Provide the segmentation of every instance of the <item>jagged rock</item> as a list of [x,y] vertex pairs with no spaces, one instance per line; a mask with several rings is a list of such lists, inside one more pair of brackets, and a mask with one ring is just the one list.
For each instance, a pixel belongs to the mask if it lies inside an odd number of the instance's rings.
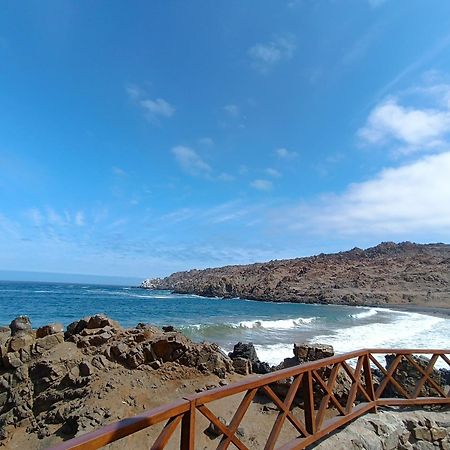
[[335,351],[331,345],[321,344],[303,344],[294,344],[294,355],[298,362],[300,363],[317,360],[333,356]]
[[12,321],[9,326],[11,330],[11,336],[18,336],[24,334],[33,332],[32,331],[31,322],[28,316],[19,316]]
[[93,371],[93,367],[92,366],[89,362],[85,361],[82,361],[79,365],[79,370],[80,376],[84,377],[92,375]]
[[262,362],[259,359],[253,344],[251,343],[246,343],[238,342],[234,347],[233,352],[230,352],[228,356],[232,359],[239,358],[244,358],[249,360],[251,364],[253,373],[264,374],[270,372],[270,367],[268,363]]
[[233,367],[236,372],[242,375],[248,375],[252,373],[252,369],[250,360],[245,358],[239,357],[237,357],[233,359]]
[[91,317],[87,319],[87,328],[89,329],[93,329],[104,328],[108,326],[114,329],[120,329],[121,327],[118,322],[115,321],[111,319],[106,316],[98,314],[98,315],[91,316]]
[[37,339],[34,346],[34,350],[38,353],[42,353],[49,350],[60,343],[64,342],[64,334],[61,332],[57,332],[59,333],[45,335],[44,337]]
[[30,334],[26,334],[21,332],[19,333],[13,334],[13,335],[7,343],[8,352],[16,352],[20,350],[21,349],[29,349],[31,344],[34,342],[34,337]]
[[36,338],[43,338],[47,336],[59,333],[63,333],[64,329],[63,325],[59,323],[55,323],[47,325],[46,325],[37,329],[36,332]]

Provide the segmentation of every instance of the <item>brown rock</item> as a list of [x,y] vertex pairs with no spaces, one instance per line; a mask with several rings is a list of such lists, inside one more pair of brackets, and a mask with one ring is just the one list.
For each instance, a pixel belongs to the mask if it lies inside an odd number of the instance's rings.
[[445,438],[448,434],[446,429],[441,427],[434,427],[430,430],[431,432],[432,440],[441,440]]
[[103,328],[107,326],[109,326],[112,328],[116,329],[120,329],[121,328],[118,322],[115,321],[111,319],[104,315],[96,315],[88,318],[87,321],[87,328],[90,329]]
[[243,375],[248,375],[252,372],[251,361],[245,358],[238,357],[234,359],[233,360],[233,367],[236,372]]
[[418,427],[414,429],[414,435],[417,440],[432,441],[431,431],[428,428],[424,427]]
[[331,345],[321,344],[294,344],[294,355],[297,359],[299,363],[310,361],[314,361],[320,359],[333,356],[335,351]]
[[49,334],[41,338],[37,339],[35,345],[35,349],[38,353],[42,353],[49,350],[55,346],[63,342],[64,342],[64,334],[61,332],[54,334]]
[[58,333],[63,333],[64,329],[63,325],[59,323],[54,323],[52,324],[46,325],[37,329],[36,332],[36,338],[42,338],[46,336],[51,335]]
[[10,339],[7,344],[8,352],[15,352],[20,350],[21,349],[26,349],[28,350],[30,346],[34,341],[34,340],[31,334],[26,334],[21,332],[19,333],[13,334],[13,335]]

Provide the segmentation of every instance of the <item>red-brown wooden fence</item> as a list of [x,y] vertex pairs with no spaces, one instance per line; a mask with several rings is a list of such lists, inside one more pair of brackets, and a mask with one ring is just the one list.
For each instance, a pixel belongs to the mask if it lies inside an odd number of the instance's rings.
[[[154,425],[166,422],[155,442],[148,444],[152,450],[163,449],[175,435],[175,430],[180,429],[179,448],[183,450],[194,450],[196,446],[196,418],[200,413],[221,432],[220,442],[214,444],[214,448],[225,450],[231,445],[241,450],[249,449],[237,431],[250,405],[258,395],[270,400],[279,411],[264,446],[265,450],[277,449],[284,450],[305,448],[340,427],[369,411],[376,411],[377,406],[406,406],[432,404],[450,404],[449,387],[443,385],[437,374],[435,366],[438,361],[450,367],[450,350],[396,349],[364,349],[303,364],[260,376],[248,377],[239,382],[189,396],[169,404],[158,407],[137,416],[121,420],[57,446],[53,450],[82,449],[96,449]],[[238,394],[245,394],[229,424],[224,424],[208,406],[209,403]],[[296,430],[296,437],[287,443],[279,444],[282,429],[287,420]],[[335,391],[338,377],[346,376],[348,388],[344,398],[338,397]],[[407,367],[415,373],[414,386],[404,384],[401,372]],[[274,386],[282,380],[288,380],[285,395],[276,395]],[[380,364],[380,356],[390,354],[390,365]],[[294,414],[294,404],[303,414]],[[427,359],[418,359],[417,355],[426,356]]]

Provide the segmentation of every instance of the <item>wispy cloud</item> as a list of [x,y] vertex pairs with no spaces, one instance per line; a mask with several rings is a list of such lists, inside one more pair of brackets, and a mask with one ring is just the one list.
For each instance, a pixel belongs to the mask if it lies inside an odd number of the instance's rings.
[[248,49],[248,54],[254,68],[263,73],[267,73],[269,71],[280,62],[288,60],[292,58],[296,49],[296,44],[295,39],[292,35],[276,36],[273,40],[265,43],[258,43]]
[[281,172],[276,169],[272,168],[267,168],[265,171],[268,175],[272,177],[277,178],[281,177]]
[[273,185],[272,181],[264,179],[254,179],[250,184],[251,187],[258,190],[263,191],[269,191],[273,189]]
[[161,118],[169,118],[173,116],[176,110],[175,107],[162,97],[154,98],[149,98],[143,89],[135,85],[131,85],[126,88],[129,98],[135,102],[144,112],[148,119],[153,122],[157,122]]
[[127,172],[121,168],[116,166],[112,168],[112,173],[115,175],[122,177],[127,175]]
[[176,161],[180,165],[181,169],[190,175],[195,176],[200,176],[211,175],[212,169],[210,165],[204,161],[196,151],[189,147],[183,146],[175,146],[171,151],[174,156]]
[[228,104],[224,106],[223,109],[230,117],[234,118],[238,118],[240,115],[240,109],[238,105],[234,104]]
[[281,159],[290,160],[295,158],[298,156],[297,152],[289,150],[285,148],[277,148],[275,151],[276,156],[280,158]]

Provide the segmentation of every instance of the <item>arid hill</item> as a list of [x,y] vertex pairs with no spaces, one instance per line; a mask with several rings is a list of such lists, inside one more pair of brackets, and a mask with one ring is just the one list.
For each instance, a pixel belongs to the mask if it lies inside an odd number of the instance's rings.
[[154,289],[168,289],[175,292],[229,298],[237,297],[265,301],[281,301],[311,303],[363,305],[413,305],[431,307],[450,307],[450,244],[417,244],[406,242],[398,244],[389,242],[364,250],[357,248],[344,252],[287,260],[278,260],[262,263],[174,273],[163,279],[150,279],[143,282],[140,287]]

